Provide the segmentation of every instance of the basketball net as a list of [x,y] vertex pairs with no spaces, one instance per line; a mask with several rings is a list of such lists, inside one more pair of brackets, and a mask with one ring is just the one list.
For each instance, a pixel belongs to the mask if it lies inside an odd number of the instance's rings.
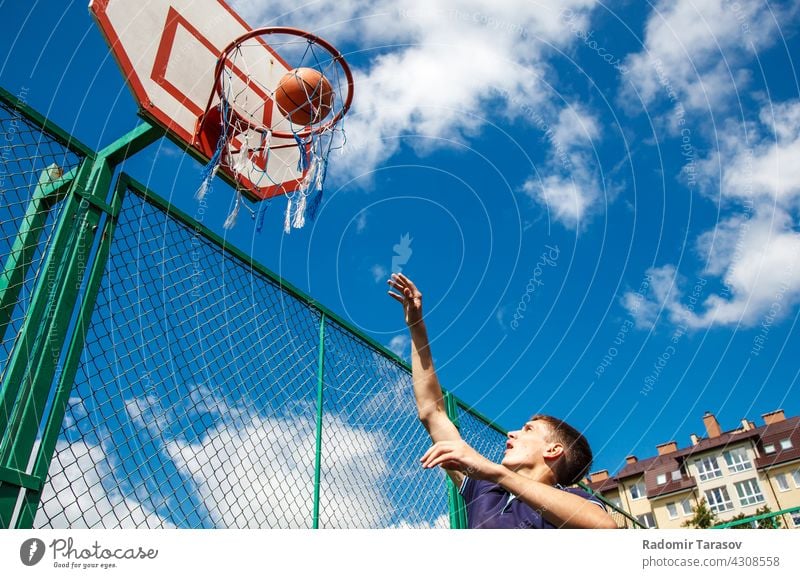
[[[195,196],[200,201],[208,194],[214,178],[221,169],[236,182],[236,197],[234,205],[223,226],[228,229],[234,226],[241,208],[245,207],[254,219],[258,213],[248,206],[242,197],[243,190],[251,192],[249,196],[269,201],[273,196],[282,195],[287,199],[284,221],[284,232],[303,227],[306,221],[315,218],[322,200],[330,153],[343,147],[346,140],[343,118],[352,100],[352,76],[342,56],[326,42],[308,33],[287,28],[267,28],[253,31],[231,43],[218,60],[215,90],[198,125],[198,134],[207,141],[206,148],[214,151],[201,176],[202,180]],[[265,40],[274,51],[274,57],[292,69],[311,68],[322,74],[332,87],[330,112],[309,125],[295,124],[275,106],[277,84],[269,84],[252,72],[259,66],[273,67],[276,61],[263,59]],[[265,210],[259,208],[256,229],[260,231]],[[313,101],[315,94],[306,94],[306,104]],[[278,68],[272,77],[285,73],[284,68]]]

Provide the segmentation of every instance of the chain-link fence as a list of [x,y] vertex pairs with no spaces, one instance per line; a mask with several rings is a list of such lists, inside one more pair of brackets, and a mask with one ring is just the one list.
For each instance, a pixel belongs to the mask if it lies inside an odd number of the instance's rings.
[[36,527],[333,527],[449,527],[446,481],[441,473],[420,471],[418,460],[430,442],[417,421],[408,368],[303,298],[282,288],[276,280],[232,249],[223,249],[213,236],[174,211],[169,213],[133,185],[125,197],[63,427],[35,523]]

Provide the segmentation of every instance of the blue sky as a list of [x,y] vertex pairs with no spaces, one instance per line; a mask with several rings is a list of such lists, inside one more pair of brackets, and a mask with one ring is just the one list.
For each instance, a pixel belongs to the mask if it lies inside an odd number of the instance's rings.
[[[399,306],[385,295],[385,280],[404,234],[410,237],[402,268],[423,290],[436,360],[443,385],[509,429],[537,411],[562,416],[587,432],[596,453],[595,469],[619,470],[627,454],[652,455],[656,444],[672,440],[687,446],[691,432],[703,435],[701,415],[712,410],[725,430],[778,408],[798,414],[798,299],[800,295],[799,174],[795,160],[800,152],[800,87],[792,55],[798,53],[797,2],[662,1],[603,4],[585,0],[551,3],[440,2],[368,0],[305,3],[248,0],[234,4],[251,25],[288,24],[312,30],[335,43],[357,72],[356,103],[345,123],[350,147],[332,158],[325,199],[317,221],[284,235],[282,199],[270,203],[261,233],[246,216],[230,232],[221,229],[234,195],[219,182],[208,199],[214,214],[205,223],[374,338],[407,356],[408,347]],[[108,144],[137,124],[136,105],[83,2],[66,3],[61,13],[47,5],[4,2],[0,84],[14,94],[25,88],[28,102],[95,149]],[[129,161],[125,170],[192,215],[201,167],[166,140]]]

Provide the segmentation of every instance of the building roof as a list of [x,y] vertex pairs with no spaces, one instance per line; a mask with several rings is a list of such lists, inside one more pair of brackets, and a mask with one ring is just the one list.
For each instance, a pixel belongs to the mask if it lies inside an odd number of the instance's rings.
[[691,477],[682,477],[677,480],[668,479],[667,483],[659,486],[655,485],[652,489],[648,483],[647,485],[647,498],[652,499],[683,491],[689,490],[696,487],[696,481]]
[[[790,418],[765,426],[758,444],[761,457],[756,459],[756,468],[765,468],[800,459],[800,416]],[[764,452],[764,445],[773,444],[776,448],[776,452],[768,454]],[[784,450],[779,443],[788,438],[793,446]]]
[[622,468],[614,477],[619,480],[630,477],[641,475],[649,468],[659,464],[660,460],[664,456],[656,456],[649,458],[629,464]]
[[598,482],[592,482],[590,481],[585,484],[592,489],[592,491],[601,493],[618,488],[619,482],[614,478],[610,477]]
[[730,445],[759,436],[766,426],[761,426],[747,431],[736,430],[725,432],[718,436],[713,438],[703,438],[695,445],[683,449],[678,452],[683,458],[696,454]]

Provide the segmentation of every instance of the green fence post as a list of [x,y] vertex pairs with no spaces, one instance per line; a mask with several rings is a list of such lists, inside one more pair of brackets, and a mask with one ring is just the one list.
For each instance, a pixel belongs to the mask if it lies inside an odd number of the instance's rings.
[[[78,303],[91,252],[103,214],[115,217],[120,207],[114,208],[105,201],[116,164],[163,136],[161,130],[144,123],[93,157],[87,157],[80,166],[65,203],[49,254],[42,269],[44,275],[39,279],[16,346],[7,366],[0,391],[0,527],[10,527],[22,487],[27,490],[22,506],[24,514],[18,518],[17,527],[31,523],[37,507],[61,421],[65,411],[72,383],[64,380],[64,373],[59,365],[72,318]],[[39,440],[39,432],[55,379],[57,395],[50,409],[48,433],[53,439]],[[75,330],[68,350],[79,357],[83,342],[83,331]],[[85,306],[94,302],[99,281],[92,278],[93,294],[87,291],[81,308],[84,315],[90,315]],[[106,265],[96,261],[91,269],[96,276]],[[29,466],[35,466],[34,476],[27,473]],[[96,257],[107,257],[108,251],[100,251]]]
[[[28,479],[24,480],[37,437],[38,423],[32,423],[37,409],[43,411],[51,383],[36,383],[32,374],[50,370],[55,373],[57,361],[53,359],[53,354],[59,352],[58,331],[54,326],[56,311],[55,305],[67,287],[70,276],[74,287],[75,270],[71,270],[69,276],[64,273],[69,264],[70,248],[75,246],[75,239],[81,231],[85,234],[86,215],[81,216],[80,203],[78,195],[69,195],[54,234],[54,239],[35,290],[18,339],[8,363],[0,391],[0,475],[0,527],[10,527],[21,487],[38,491],[43,480]],[[73,188],[86,178],[88,161],[84,161],[81,173]],[[45,353],[51,349],[50,357]]]
[[322,439],[323,415],[324,369],[324,350],[325,328],[326,314],[323,312],[320,317],[319,340],[318,366],[317,381],[317,402],[315,467],[312,529],[319,529],[319,511],[320,493],[321,473]]
[[[46,480],[50,463],[56,446],[71,391],[79,365],[96,300],[110,252],[119,212],[127,187],[127,183],[121,176],[117,181],[113,198],[110,204],[113,211],[103,226],[97,253],[92,263],[83,299],[80,304],[75,328],[69,343],[61,374],[57,384],[51,411],[46,419],[38,452],[32,474],[37,480]],[[42,488],[26,490],[15,526],[19,528],[29,528],[33,526],[35,515],[41,499]]]
[[[450,525],[451,529],[464,529],[468,527],[467,522],[465,504],[459,490],[448,475],[447,479],[448,495],[448,499],[450,518]],[[453,395],[445,391],[443,393],[443,400],[447,416],[458,429],[460,429],[460,425],[458,417],[458,405],[456,400]]]

